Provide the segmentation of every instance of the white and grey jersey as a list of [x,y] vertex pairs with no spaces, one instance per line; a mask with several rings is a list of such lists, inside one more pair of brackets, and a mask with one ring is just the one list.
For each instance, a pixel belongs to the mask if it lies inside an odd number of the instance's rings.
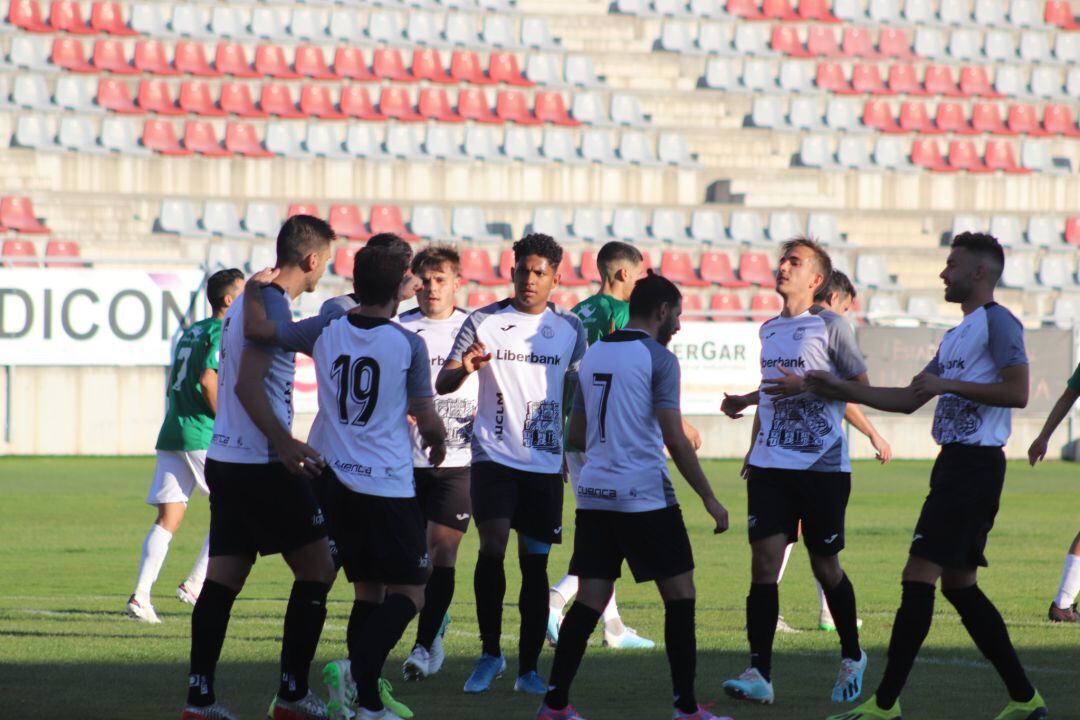
[[[255,348],[271,357],[270,369],[263,381],[263,387],[275,416],[285,428],[290,429],[293,417],[293,385],[295,369],[294,353],[276,346],[250,342],[244,338],[244,323],[243,301],[241,296],[227,310],[222,327],[218,381],[218,406],[208,458],[225,462],[255,464],[277,461],[276,450],[251,419],[234,392],[244,348]],[[283,289],[275,284],[261,288],[262,296],[268,318],[277,322],[291,321],[290,301]]]
[[587,344],[586,333],[578,317],[550,303],[540,314],[523,313],[515,309],[510,298],[474,311],[461,326],[448,360],[460,361],[467,348],[475,342],[483,343],[493,359],[479,372],[478,404],[472,439],[472,462],[491,461],[523,471],[552,474],[561,472],[563,445],[563,391],[567,373],[575,373]]
[[386,497],[413,497],[415,493],[409,424],[407,415],[409,399],[433,396],[427,348],[416,334],[387,319],[350,314],[332,321],[322,330],[313,347],[317,381],[319,410],[312,429],[310,443],[321,455],[344,484],[355,492]]
[[[435,410],[443,423],[447,436],[447,454],[440,468],[465,467],[471,464],[471,445],[473,425],[477,407],[478,379],[474,374],[467,377],[459,389],[452,393],[434,398]],[[426,317],[418,308],[402,313],[395,319],[402,327],[415,333],[425,344],[428,350],[433,381],[449,356],[460,328],[468,317],[468,313],[455,307],[452,313],[447,319],[433,319]],[[431,467],[417,428],[412,424],[411,431],[413,443],[413,462],[415,467],[424,468]]]
[[676,357],[644,331],[623,329],[613,332],[591,346],[581,362],[573,410],[585,412],[586,421],[585,463],[575,487],[578,508],[634,512],[657,510],[677,504],[667,469],[661,430],[656,414],[657,409],[680,409],[680,369]]
[[[758,467],[833,472],[850,472],[850,465],[846,437],[842,424],[846,403],[806,393],[787,398],[775,398],[765,393],[763,384],[759,397],[760,430],[751,452],[750,463]],[[764,323],[760,328],[761,352],[760,361],[763,380],[783,376],[782,368],[790,373],[802,375],[811,370],[823,370],[848,380],[867,371],[865,362],[857,346],[850,323],[835,313],[815,306],[796,317],[779,316]]]
[[[968,314],[958,326],[946,332],[933,359],[924,370],[942,378],[984,384],[1002,382],[1001,370],[1009,367],[1028,364],[1024,341],[1023,327],[1019,320],[1001,305],[991,302]],[[941,445],[956,443],[983,446],[1004,446],[1011,435],[1011,409],[980,404],[957,395],[945,394],[937,398],[932,433],[934,440]]]

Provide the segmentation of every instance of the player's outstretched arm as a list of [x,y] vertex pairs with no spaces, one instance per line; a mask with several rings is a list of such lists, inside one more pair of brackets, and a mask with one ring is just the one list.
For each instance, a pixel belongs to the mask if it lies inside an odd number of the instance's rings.
[[933,396],[922,389],[916,388],[913,384],[903,388],[889,388],[872,386],[852,380],[843,380],[825,371],[813,370],[804,375],[806,390],[822,397],[864,405],[888,412],[911,414],[928,402]]
[[262,289],[271,283],[278,273],[278,269],[266,268],[254,274],[246,283],[243,295],[244,308],[244,334],[246,339],[253,342],[272,343],[276,338],[276,322],[268,318],[262,295]]
[[1028,459],[1032,466],[1045,458],[1050,437],[1070,411],[1080,394],[1067,385],[1066,388],[1053,406],[1039,434],[1028,449]]
[[446,452],[446,434],[444,426],[436,411],[433,398],[429,396],[409,398],[408,407],[408,414],[414,418],[421,438],[422,446],[428,449],[428,459],[432,466],[439,467],[445,458]]
[[243,350],[235,391],[238,398],[249,416],[256,426],[272,443],[281,461],[291,473],[305,477],[314,478],[320,474],[323,462],[317,451],[292,437],[288,429],[281,425],[274,413],[266,394],[263,382],[269,371],[272,360],[271,356],[256,348],[248,347]]
[[461,387],[468,375],[481,369],[487,365],[493,357],[482,343],[474,342],[466,349],[460,360],[448,360],[443,366],[436,379],[435,388],[438,394],[443,395],[452,393]]
[[700,497],[705,507],[716,523],[714,533],[723,533],[729,528],[728,512],[715,496],[709,482],[700,465],[694,449],[683,428],[681,413],[676,409],[656,409],[656,416],[660,426],[664,442],[677,468],[691,487]]
[[923,372],[915,377],[912,384],[918,391],[933,396],[945,394],[954,394],[979,404],[996,407],[1015,408],[1024,408],[1028,402],[1029,386],[1029,366],[1025,363],[1000,369],[1002,381],[994,383],[978,383],[942,378],[931,373]]
[[845,419],[860,432],[868,438],[875,450],[877,459],[883,464],[888,463],[892,457],[891,446],[880,434],[858,405],[848,403],[845,412]]
[[754,419],[752,424],[751,439],[748,449],[744,457],[744,461],[740,471],[740,476],[745,480],[749,480],[749,465],[751,455],[761,429],[761,424],[760,415],[755,414]]
[[743,412],[748,406],[759,404],[759,391],[756,390],[744,395],[731,395],[724,392],[724,399],[721,405],[721,411],[731,419],[737,419],[743,417]]

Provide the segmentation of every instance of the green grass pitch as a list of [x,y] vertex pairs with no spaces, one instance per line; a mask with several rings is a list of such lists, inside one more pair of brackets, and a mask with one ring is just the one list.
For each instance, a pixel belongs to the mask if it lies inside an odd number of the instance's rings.
[[[155,604],[165,623],[151,628],[126,619],[120,614],[134,581],[140,546],[154,512],[142,503],[154,467],[152,458],[0,459],[0,697],[6,717],[120,720],[177,718],[185,693],[190,609],[173,598],[173,589],[186,575],[208,525],[207,503],[198,498],[174,541],[156,589]],[[733,521],[729,534],[713,537],[704,512],[682,480],[676,480],[697,557],[698,697],[716,712],[744,720],[819,720],[840,709],[828,699],[839,661],[836,637],[816,630],[817,601],[807,561],[799,547],[781,587],[781,612],[802,633],[778,636],[773,667],[778,702],[771,708],[739,704],[724,697],[719,685],[745,668],[744,600],[748,585],[749,551],[745,535],[745,493],[734,462],[709,462],[706,468]],[[1002,507],[988,550],[991,566],[980,582],[1004,614],[1021,656],[1057,720],[1080,719],[1080,627],[1052,626],[1044,620],[1047,606],[1057,586],[1063,556],[1080,520],[1080,469],[1056,462],[1034,469],[1011,462]],[[856,588],[869,662],[867,696],[881,676],[907,545],[927,483],[930,463],[898,461],[886,467],[857,463],[848,515],[848,548],[841,558]],[[503,677],[486,696],[466,697],[460,689],[479,650],[471,583],[477,538],[471,529],[462,548],[444,671],[424,683],[407,685],[400,680],[400,664],[411,645],[413,627],[390,657],[385,672],[419,719],[494,718],[504,720],[533,718],[539,699],[514,694],[512,677]],[[283,562],[275,557],[260,559],[235,607],[217,678],[218,693],[244,718],[260,718],[275,691],[282,619],[291,581]],[[902,699],[905,720],[992,720],[1007,700],[1002,684],[969,640],[952,607],[938,594],[933,628]],[[601,648],[598,634],[589,647],[571,701],[590,720],[631,720],[670,717],[668,668],[663,650],[619,652]],[[655,587],[622,581],[617,597],[625,620],[646,636],[662,642],[663,612]],[[334,589],[313,680],[322,662],[342,656],[351,589],[342,581]],[[513,671],[518,619],[516,562],[510,561],[503,644]],[[569,546],[554,550],[549,569],[553,583],[567,567]],[[549,670],[553,651],[544,648],[540,671]],[[566,520],[570,531],[572,500],[569,493]]]

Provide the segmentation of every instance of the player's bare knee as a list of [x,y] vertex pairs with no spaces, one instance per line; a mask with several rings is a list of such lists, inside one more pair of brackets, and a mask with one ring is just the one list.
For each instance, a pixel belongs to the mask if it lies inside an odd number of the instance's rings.
[[919,582],[934,585],[943,573],[943,568],[927,560],[914,556],[910,556],[902,574],[902,580],[905,582]]
[[688,572],[674,577],[656,582],[662,599],[666,603],[683,600],[696,598],[696,590],[692,572]]
[[842,580],[844,572],[839,560],[838,556],[823,556],[811,554],[810,559],[812,571],[818,582],[825,588],[830,589],[836,586]]
[[776,583],[783,557],[782,552],[778,554],[764,551],[759,552],[755,550],[752,557],[751,568],[752,582],[757,583]]
[[950,568],[944,570],[941,575],[941,584],[943,592],[958,590],[973,586],[977,583],[977,568],[970,568],[956,569]]

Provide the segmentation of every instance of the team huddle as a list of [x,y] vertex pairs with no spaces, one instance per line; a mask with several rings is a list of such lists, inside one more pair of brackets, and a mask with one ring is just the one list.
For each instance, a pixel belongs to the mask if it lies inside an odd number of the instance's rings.
[[[682,294],[672,282],[644,270],[643,255],[630,244],[610,242],[597,253],[602,291],[568,312],[549,302],[564,251],[549,235],[531,234],[514,244],[513,296],[466,314],[455,306],[461,260],[451,247],[429,246],[418,253],[394,234],[376,235],[355,255],[354,292],[325,302],[318,315],[295,323],[289,306],[301,293],[314,291],[329,262],[334,232],[320,219],[298,214],[285,222],[277,239],[277,265],[244,281],[240,271],[221,271],[206,281],[213,316],[188,328],[177,344],[150,503],[158,507],[126,613],[140,620],[160,623],[149,594],[193,491],[210,494],[211,529],[194,568],[176,594],[193,605],[188,696],[181,720],[226,720],[237,717],[216,697],[215,673],[234,601],[259,555],[281,554],[295,577],[284,619],[279,688],[267,714],[274,720],[410,718],[382,673],[389,654],[417,617],[416,639],[401,671],[407,682],[441,671],[459,546],[472,518],[480,540],[473,581],[481,648],[463,691],[483,694],[508,669],[501,642],[507,546],[515,530],[521,579],[515,691],[542,697],[537,719],[584,720],[570,703],[570,691],[591,635],[602,621],[605,645],[618,649],[654,646],[621,621],[614,589],[625,562],[636,582],[655,582],[664,606],[664,644],[671,672],[674,720],[723,720],[697,702],[694,554],[668,469],[668,457],[698,496],[719,534],[728,530],[728,516],[696,458],[702,438],[680,413],[680,367],[668,344],[680,328]],[[1010,701],[996,720],[1037,720],[1048,717],[1046,704],[1027,678],[1000,614],[975,582],[1002,493],[1012,409],[1027,403],[1028,367],[1021,324],[992,298],[1004,252],[991,236],[965,233],[955,238],[943,273],[946,300],[961,304],[965,320],[945,335],[935,357],[906,388],[873,387],[845,314],[856,292],[819,244],[801,237],[784,243],[776,275],[784,310],[760,327],[762,383],[757,392],[725,398],[721,411],[733,418],[757,404],[745,466],[752,571],[745,612],[750,666],[721,686],[731,698],[771,705],[775,697],[772,662],[774,634],[785,629],[777,587],[794,543],[802,537],[819,590],[822,628],[836,631],[842,660],[830,699],[843,704],[860,699],[869,658],[860,645],[855,586],[840,564],[852,474],[843,419],[868,436],[881,462],[889,462],[891,448],[857,406],[909,413],[937,397],[932,436],[941,447],[913,536],[883,675],[874,696],[828,720],[901,720],[899,696],[931,624],[936,583],[1009,691]],[[309,687],[310,668],[324,627],[327,594],[341,569],[356,592],[345,636],[348,657],[325,666],[326,702]],[[306,443],[292,437],[294,353],[313,357],[318,388],[318,411]],[[567,577],[550,588],[547,557],[564,533],[564,474],[576,497],[572,559]],[[1080,585],[1080,552],[1074,553],[1050,620],[1076,621],[1072,602]],[[1030,452],[1033,464],[1046,453],[1046,440],[1080,393],[1080,369]],[[545,639],[556,647],[547,679],[537,665]],[[399,313],[399,304],[415,295],[417,308]]]

